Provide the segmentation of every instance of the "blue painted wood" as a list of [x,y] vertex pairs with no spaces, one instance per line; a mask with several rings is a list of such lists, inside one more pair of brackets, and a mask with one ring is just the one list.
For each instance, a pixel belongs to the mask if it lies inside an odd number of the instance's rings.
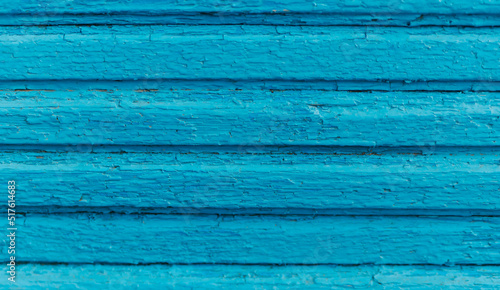
[[131,15],[126,13],[122,14],[95,13],[81,14],[63,14],[41,11],[34,14],[0,14],[0,25],[110,25],[147,25],[154,24],[175,25],[179,24],[186,25],[280,25],[295,26],[314,26],[318,25],[339,26],[351,25],[356,26],[391,26],[408,27],[431,26],[454,26],[483,27],[498,26],[500,22],[500,15],[496,14],[432,14],[387,12],[381,11],[367,14],[331,13],[299,13],[293,13],[280,11],[260,14],[256,13],[246,13],[226,11],[194,12],[178,11],[159,15],[135,14]]
[[[232,216],[198,215],[108,215],[83,213],[66,215],[52,214],[48,215],[30,214],[18,218],[17,246],[21,249],[17,255],[18,260],[36,262],[84,263],[209,263],[264,264],[346,264],[350,265],[367,264],[431,264],[442,265],[465,264],[496,264],[500,256],[499,246],[500,219],[496,217],[367,217],[337,216]],[[1,237],[5,244],[8,237]],[[1,253],[6,251],[4,246]]]
[[67,0],[42,2],[35,0],[12,0],[14,1],[0,3],[0,13],[15,14],[19,13],[42,14],[60,14],[64,13],[71,14],[107,14],[120,13],[133,15],[138,14],[154,15],[172,13],[194,13],[226,12],[250,14],[255,13],[323,13],[382,14],[390,13],[395,14],[401,13],[442,14],[493,14],[500,13],[500,4],[496,1],[472,0],[439,1],[431,0],[393,0],[389,1],[379,0],[360,0],[356,1],[346,0],[319,0],[314,2],[303,0],[260,0],[252,2],[240,1],[212,0],[208,1],[190,0],[176,1],[168,0],[164,1],[150,0],[120,0],[116,1],[102,0],[93,0],[89,1],[79,0]]
[[[373,0],[347,1],[264,0],[255,2],[130,0],[18,1],[0,3],[0,88],[0,178],[18,180],[18,259],[25,264],[18,268],[20,288],[135,288],[189,287],[250,288],[261,287],[362,288],[496,288],[498,267],[481,265],[498,263],[499,199],[498,127],[500,79],[498,56],[500,4],[494,1]],[[164,265],[198,263],[215,265]]]
[[[351,267],[333,266],[276,266],[242,265],[159,265],[136,266],[124,265],[49,265],[33,264],[19,266],[19,278],[16,283],[18,287],[25,287],[31,289],[44,289],[51,288],[68,289],[78,287],[83,288],[138,289],[185,288],[204,289],[208,288],[227,289],[255,289],[255,287],[272,288],[331,289],[361,288],[380,289],[396,288],[409,289],[427,289],[431,288],[448,289],[496,289],[500,281],[498,275],[500,267],[485,266],[477,267],[463,266],[457,267],[413,266],[355,266]],[[5,284],[4,279],[0,279],[0,285]]]
[[312,90],[290,90],[284,91],[262,90],[224,90],[208,91],[204,89],[151,91],[139,90],[114,90],[0,91],[0,144],[105,144],[140,145],[318,145],[355,146],[496,146],[498,139],[497,131],[500,124],[500,93],[384,92],[343,92]]
[[59,80],[63,79],[84,80],[162,79],[213,80],[221,79],[250,80],[363,80],[370,81],[385,80],[410,81],[500,81],[500,66],[497,56],[499,37],[498,28],[452,28],[430,27],[412,29],[392,27],[315,27],[203,25],[199,26],[104,26],[90,27],[68,26],[34,27],[0,27],[0,55],[2,62],[0,68],[0,80]]
[[[349,150],[328,150],[300,148],[281,149],[277,148],[258,148],[232,147],[179,148],[159,147],[127,152],[127,148],[101,148],[85,147],[81,153],[74,147],[61,147],[62,152],[50,152],[10,151],[0,153],[0,175],[3,180],[16,179],[20,196],[18,203],[19,209],[38,207],[70,207],[74,210],[84,211],[88,209],[134,211],[150,208],[155,211],[199,212],[208,209],[216,213],[227,213],[244,211],[248,213],[277,212],[328,212],[379,209],[401,211],[397,214],[405,214],[403,210],[414,210],[408,214],[433,214],[425,212],[431,210],[473,210],[478,214],[490,214],[494,210],[499,211],[500,198],[498,194],[500,173],[498,149],[438,149],[430,147],[414,148],[408,151],[392,152]],[[114,150],[115,153],[97,152]],[[48,151],[51,147],[44,147],[42,151]],[[425,154],[414,152],[421,149]]]
[[410,93],[421,92],[450,92],[454,93],[487,92],[500,92],[500,82],[483,80],[461,81],[400,81],[390,80],[370,81],[362,80],[358,81],[348,80],[333,81],[317,80],[263,80],[251,79],[231,80],[223,79],[211,80],[201,79],[183,80],[161,79],[146,80],[141,80],[30,80],[26,81],[20,80],[0,80],[0,91],[13,91],[24,92],[32,90],[51,91],[83,91],[87,90],[114,91],[130,90],[140,92],[153,92],[159,90],[173,90],[177,91],[184,90],[220,90],[231,91],[248,90],[252,91],[261,90],[267,90],[275,92],[283,90],[306,90],[361,92],[406,92]]

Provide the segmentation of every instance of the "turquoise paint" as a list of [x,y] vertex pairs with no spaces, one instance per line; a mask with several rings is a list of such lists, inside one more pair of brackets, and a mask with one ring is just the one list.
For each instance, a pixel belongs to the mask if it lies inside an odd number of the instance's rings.
[[234,80],[209,80],[204,79],[182,80],[160,79],[142,79],[140,80],[31,80],[27,81],[17,80],[0,80],[0,89],[6,92],[34,90],[49,91],[53,90],[64,91],[101,90],[106,91],[141,90],[145,92],[157,90],[202,90],[206,91],[211,90],[268,90],[272,92],[281,91],[311,90],[330,91],[362,91],[367,93],[372,92],[458,92],[462,93],[477,92],[500,92],[500,82],[480,80],[472,81],[397,81],[393,80],[361,81],[340,80],[335,81],[317,80],[312,81],[296,80],[250,80],[246,79]]
[[470,265],[495,264],[500,257],[499,245],[500,217],[442,217],[400,216],[313,216],[274,215],[268,216],[250,215],[155,215],[133,214],[128,215],[114,214],[53,214],[28,214],[24,217],[20,217],[18,222],[23,225],[18,232],[19,259],[23,261],[71,263],[108,263],[145,264],[154,263],[183,264],[203,263],[212,264],[296,264],[300,265],[333,264],[349,265],[370,264],[397,264]]
[[416,0],[408,1],[397,0],[385,1],[379,0],[345,1],[325,0],[321,1],[287,0],[269,1],[265,0],[253,1],[226,1],[222,0],[210,1],[158,1],[154,0],[108,1],[104,0],[90,1],[74,0],[38,2],[40,1],[17,1],[0,3],[0,25],[7,25],[109,24],[133,25],[142,24],[196,24],[271,25],[354,25],[377,26],[381,25],[402,26],[471,26],[475,27],[498,26],[499,21],[500,4],[496,1],[467,0],[453,1]]
[[436,14],[415,14],[385,13],[384,11],[357,15],[340,13],[290,13],[246,14],[235,12],[212,11],[205,13],[196,12],[180,14],[162,14],[153,16],[138,14],[82,14],[76,15],[44,13],[15,15],[10,14],[4,15],[0,14],[0,25],[24,25],[28,26],[35,25],[103,25],[107,24],[120,25],[147,25],[152,24],[175,25],[180,24],[201,25],[276,25],[301,26],[336,25],[340,26],[351,25],[416,27],[423,26],[455,26],[482,27],[497,26],[500,22],[500,16],[496,14],[450,14],[446,15]]
[[96,26],[0,27],[0,54],[3,64],[0,68],[0,80],[151,80],[159,79],[190,80],[312,80],[341,81],[351,80],[364,81],[393,80],[400,81],[499,81],[498,43],[500,38],[497,28],[424,27],[411,29],[398,27],[288,26],[235,26],[231,25],[171,26]]
[[500,76],[498,52],[500,3],[493,1],[374,0],[344,1],[180,1],[133,0],[127,1],[20,1],[0,2],[0,180],[16,179],[18,187],[19,260],[17,286],[33,289],[62,288],[158,289],[164,287],[205,288],[395,288],[428,289],[498,288],[499,176],[498,137]]
[[7,25],[113,24],[131,25],[144,24],[197,24],[270,25],[354,25],[377,26],[384,25],[413,27],[418,26],[471,26],[476,27],[497,26],[500,21],[499,17],[500,5],[495,1],[467,0],[453,1],[414,0],[410,1],[393,0],[389,1],[374,0],[351,1],[337,1],[325,0],[321,1],[287,0],[268,1],[264,0],[250,2],[246,1],[158,1],[154,0],[110,1],[103,0],[93,1],[48,1],[40,3],[36,1],[17,1],[0,3],[0,25]]
[[80,16],[82,14],[126,14],[132,17],[136,14],[142,14],[151,17],[155,15],[171,13],[176,14],[222,12],[242,13],[246,14],[257,13],[342,13],[346,14],[354,13],[353,17],[360,14],[409,13],[439,14],[443,15],[452,14],[496,14],[500,12],[500,5],[497,1],[477,0],[461,0],[447,1],[425,0],[393,0],[389,1],[379,0],[321,0],[317,1],[295,0],[258,0],[253,2],[241,1],[215,0],[204,1],[194,0],[173,1],[143,0],[116,1],[104,0],[95,0],[91,1],[79,0],[45,1],[41,3],[35,0],[12,0],[14,1],[0,3],[0,12],[13,15],[20,14],[64,14]]
[[500,123],[500,99],[498,93],[420,92],[340,92],[313,90],[278,91],[266,90],[199,90],[150,91],[140,89],[136,90],[18,91],[0,91],[0,121],[6,124],[0,128],[0,144],[92,144],[139,145],[216,145],[262,146],[271,145],[386,146],[497,146],[498,137],[495,133]]
[[459,289],[470,288],[495,289],[500,282],[498,275],[498,267],[486,266],[475,267],[465,266],[446,267],[424,266],[359,266],[355,267],[331,266],[275,266],[253,265],[150,265],[146,266],[114,265],[60,265],[56,267],[52,265],[35,264],[21,266],[20,273],[19,286],[31,289],[45,289],[49,287],[73,288],[77,285],[82,288],[89,288],[104,285],[111,289],[156,289],[167,287],[205,289],[209,288],[226,289],[254,289],[256,285],[266,288],[278,287],[283,288],[294,287],[304,289],[367,289],[386,289],[390,288],[421,289],[437,288],[442,289]]
[[[70,207],[80,211],[89,209],[105,211],[108,207],[118,211],[155,211],[202,212],[209,208],[211,213],[266,212],[282,213],[293,212],[326,213],[338,210],[346,212],[377,209],[404,215],[404,210],[411,210],[407,214],[431,214],[433,210],[441,211],[457,210],[474,210],[476,215],[498,214],[500,200],[498,196],[500,173],[498,149],[485,150],[471,149],[464,151],[454,148],[444,150],[430,147],[412,148],[402,152],[366,152],[356,149],[342,151],[320,149],[309,152],[306,147],[293,150],[266,148],[257,148],[249,152],[243,147],[226,148],[218,146],[192,149],[186,148],[150,148],[139,152],[125,148],[101,148],[94,151],[91,146],[82,148],[85,152],[79,152],[76,147],[61,147],[64,152],[18,152],[0,154],[0,176],[5,179],[17,176],[24,177],[18,182],[22,197],[18,202],[19,210],[38,208]],[[111,150],[116,153],[101,152]]]

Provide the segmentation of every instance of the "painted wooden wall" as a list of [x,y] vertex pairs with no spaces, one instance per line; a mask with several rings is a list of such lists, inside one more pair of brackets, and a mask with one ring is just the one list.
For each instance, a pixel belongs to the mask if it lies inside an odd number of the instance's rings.
[[[500,282],[500,143],[500,0],[330,0],[184,1],[134,0],[13,0],[0,2],[0,179],[5,189],[4,218],[6,228],[7,181],[14,179],[17,185],[17,283],[9,284],[4,270],[0,286],[15,289],[105,289],[232,288],[255,289],[283,288],[498,289]],[[2,261],[7,262],[8,237],[2,235]]]

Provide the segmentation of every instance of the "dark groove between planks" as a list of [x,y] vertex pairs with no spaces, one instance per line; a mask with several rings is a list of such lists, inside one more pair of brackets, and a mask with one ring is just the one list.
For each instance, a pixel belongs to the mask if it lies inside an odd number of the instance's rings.
[[[496,25],[475,26],[469,25],[416,25],[412,26],[411,24],[403,25],[377,25],[355,24],[333,24],[329,25],[307,24],[257,24],[249,24],[242,22],[238,22],[236,23],[227,23],[205,24],[192,24],[188,23],[184,24],[174,23],[134,23],[133,26],[149,26],[154,25],[177,26],[187,26],[191,27],[196,26],[242,26],[240,25],[249,26],[268,26],[272,27],[281,26],[303,26],[326,27],[366,27],[405,28],[414,29],[430,27],[453,27],[466,29],[483,28],[500,28],[500,24]],[[81,23],[77,24],[55,24],[51,25],[47,24],[34,24],[12,25],[0,25],[0,27],[50,27],[73,26],[77,27],[80,26],[84,27],[93,26],[98,27],[127,26],[131,26],[131,24],[119,24],[115,23],[111,24],[103,23]]]
[[372,266],[383,267],[381,266],[398,267],[406,267],[410,266],[417,267],[421,266],[440,267],[444,266],[447,267],[462,267],[460,266],[469,267],[500,267],[500,264],[475,264],[467,263],[445,264],[416,263],[414,264],[399,264],[389,263],[379,264],[373,263],[351,264],[325,263],[316,263],[312,264],[296,263],[277,264],[271,263],[165,263],[161,262],[151,263],[106,263],[102,262],[90,263],[72,263],[50,262],[39,262],[19,261],[18,265],[73,265],[77,266],[82,265],[105,265],[128,266],[147,266],[152,265],[181,266],[201,266],[206,265],[215,266],[219,265],[226,266],[270,266],[277,267],[300,266],[312,267],[316,266],[349,267]]
[[181,79],[124,79],[120,80],[78,79],[61,79],[29,80],[19,80],[0,80],[0,91],[42,91],[88,89],[93,90],[141,90],[145,91],[164,90],[191,90],[195,89],[204,90],[247,90],[294,91],[308,90],[329,91],[376,92],[476,92],[500,92],[500,81],[476,80],[467,80],[461,81],[451,80],[429,81],[411,80],[379,80],[375,81],[365,80],[354,80],[350,81],[338,80],[324,80],[320,79],[312,80],[266,79],[199,79],[195,80]]
[[500,217],[500,210],[482,209],[420,209],[416,208],[408,209],[388,209],[366,208],[334,209],[294,208],[240,208],[236,209],[228,208],[215,208],[163,207],[153,208],[149,207],[143,208],[139,207],[135,208],[129,207],[108,207],[74,206],[68,207],[60,206],[45,206],[29,207],[17,206],[17,214],[22,215],[30,214],[51,215],[86,214],[99,215],[143,215],[204,216],[281,216],[358,216],[382,216],[405,217]]
[[435,146],[430,144],[421,146],[370,146],[308,145],[261,145],[257,144],[251,145],[246,144],[238,145],[139,145],[113,144],[83,144],[39,144],[35,145],[21,144],[0,144],[0,152],[9,153],[25,152],[36,153],[71,153],[94,154],[104,153],[117,154],[132,153],[155,154],[195,154],[199,153],[208,154],[228,154],[251,155],[341,155],[388,155],[393,154],[404,155],[408,154],[413,155],[455,154],[457,153],[474,154],[487,153],[489,154],[500,153],[500,145],[490,146]]
[[[474,14],[461,13],[451,14],[425,13],[396,13],[381,12],[363,13],[349,12],[345,13],[297,12],[260,12],[256,13],[246,12],[239,13],[220,11],[210,12],[160,13],[139,13],[135,12],[127,13],[73,13],[69,12],[59,13],[46,12],[34,13],[0,14],[0,17],[9,20],[14,23],[0,25],[0,27],[31,26],[47,27],[52,26],[109,26],[132,25],[136,26],[149,25],[184,25],[188,26],[231,25],[262,26],[312,26],[325,27],[344,26],[367,27],[404,27],[408,28],[421,27],[456,27],[465,28],[488,27],[500,27],[500,14],[490,14],[486,13]],[[472,24],[462,24],[460,18],[474,19],[489,18],[494,18],[486,23]],[[432,18],[441,19],[436,23],[420,24],[423,18]],[[350,24],[348,19],[334,20],[343,17],[360,17],[366,19],[354,19]],[[65,17],[79,19],[78,23],[66,23]],[[256,18],[267,22],[261,23],[252,23]],[[124,22],[131,18],[135,18],[133,24]],[[378,24],[380,23],[395,22],[391,24]],[[387,18],[389,17],[398,17],[399,19]],[[451,23],[454,19],[457,23]],[[27,20],[22,18],[32,18]]]

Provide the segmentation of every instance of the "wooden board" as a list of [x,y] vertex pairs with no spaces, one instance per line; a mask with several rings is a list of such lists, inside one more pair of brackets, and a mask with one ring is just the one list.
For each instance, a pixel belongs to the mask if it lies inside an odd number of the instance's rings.
[[[180,288],[263,288],[496,289],[499,282],[500,174],[498,131],[500,111],[500,4],[494,1],[374,0],[290,0],[228,1],[86,0],[39,1],[15,0],[0,4],[0,185],[16,179],[16,254],[17,284],[10,284],[3,270],[0,288],[22,289],[73,288],[147,289]],[[6,264],[8,237],[3,235],[1,253]]]
[[427,27],[411,29],[394,27],[318,26],[313,27],[208,25],[194,26],[145,26],[66,26],[0,27],[0,54],[2,61],[0,68],[0,80],[153,80],[157,79],[210,80],[230,79],[235,80],[354,80],[373,81],[382,80],[415,81],[500,81],[500,64],[498,60],[498,44],[500,37],[498,28],[457,28]]
[[75,24],[222,24],[308,25],[381,25],[420,26],[427,25],[494,26],[500,23],[499,13],[500,5],[492,1],[467,1],[463,0],[450,2],[426,0],[398,1],[365,0],[361,1],[338,1],[326,0],[310,2],[302,0],[286,1],[282,0],[245,2],[241,1],[164,1],[160,3],[154,0],[114,1],[97,0],[91,1],[52,1],[40,3],[32,0],[26,1],[16,1],[0,4],[0,25],[50,25]]
[[337,289],[362,288],[385,289],[389,288],[420,289],[430,288],[449,289],[479,288],[484,289],[496,289],[499,282],[499,267],[485,266],[475,267],[465,266],[445,267],[423,266],[320,266],[279,266],[245,265],[145,265],[138,266],[122,265],[49,265],[31,264],[21,266],[19,280],[16,285],[20,288],[41,289],[56,287],[73,288],[77,286],[81,288],[106,287],[116,289],[125,289],[138,288],[142,289],[183,288],[254,289],[256,285],[268,288],[286,288],[295,287],[303,289]]
[[251,146],[260,145],[399,146],[497,146],[499,140],[496,131],[500,125],[500,93],[424,92],[347,92],[312,90],[213,90],[199,89],[174,91],[163,89],[156,91],[126,89],[122,90],[56,90],[52,91],[36,90],[0,91],[0,144],[97,144],[142,145],[225,145]]
[[[95,207],[105,210],[111,208],[134,211],[148,209],[159,211],[172,210],[202,211],[208,209],[223,213],[242,210],[257,212],[306,210],[321,212],[335,210],[373,209],[398,210],[475,210],[477,214],[488,214],[499,209],[500,171],[498,164],[499,156],[497,150],[446,150],[421,147],[422,152],[406,151],[380,150],[361,152],[355,149],[301,148],[269,148],[223,147],[187,148],[165,147],[153,147],[144,152],[137,151],[127,152],[131,148],[83,147],[79,149],[96,151],[77,151],[78,147],[58,147],[67,152],[35,152],[31,150],[0,153],[0,175],[4,181],[15,179],[21,196],[17,204],[27,209],[34,207],[69,207],[81,210]],[[100,150],[114,150],[114,153],[105,153]],[[52,147],[45,147],[44,151],[50,151]]]
[[221,0],[202,1],[196,0],[171,1],[141,0],[118,1],[96,0],[89,1],[79,0],[46,2],[41,4],[35,0],[14,0],[8,3],[0,3],[0,12],[13,14],[20,13],[30,13],[34,14],[41,13],[95,14],[104,13],[144,14],[151,16],[163,13],[173,13],[180,14],[190,12],[206,12],[220,11],[240,13],[272,13],[287,12],[296,13],[300,12],[333,13],[354,13],[358,14],[379,13],[421,13],[444,14],[495,14],[500,12],[500,4],[493,1],[475,0],[456,0],[452,3],[443,1],[425,0],[390,1],[378,0],[341,1],[335,0],[321,0],[313,2],[302,0],[261,0],[254,2],[233,2]]
[[20,250],[17,256],[19,260],[36,262],[81,263],[146,263],[190,264],[194,263],[255,264],[346,264],[350,265],[367,264],[433,264],[437,265],[470,264],[495,264],[500,257],[499,247],[500,219],[496,217],[410,217],[296,216],[290,215],[286,216],[178,215],[149,215],[87,214],[51,215],[29,214],[24,218],[18,218],[17,244]]

